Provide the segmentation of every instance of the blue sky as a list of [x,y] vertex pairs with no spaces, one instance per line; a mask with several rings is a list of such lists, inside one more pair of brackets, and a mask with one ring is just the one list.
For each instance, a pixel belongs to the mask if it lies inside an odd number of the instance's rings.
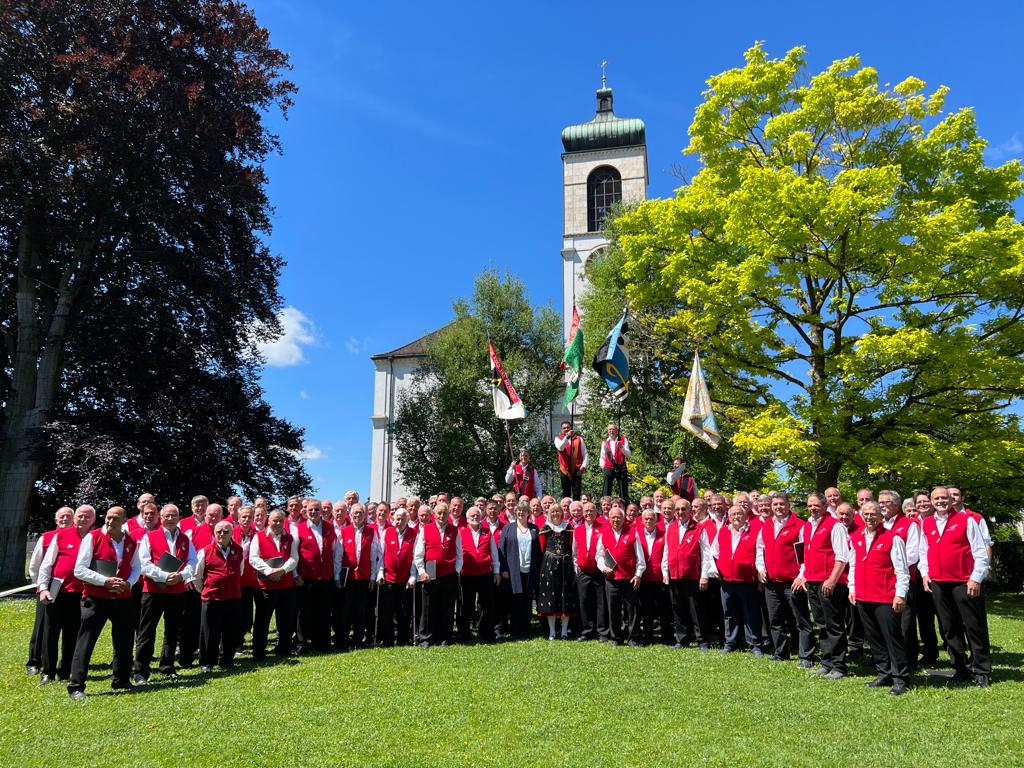
[[369,356],[400,346],[448,322],[453,300],[470,292],[474,275],[488,266],[513,271],[525,281],[535,302],[560,308],[561,187],[560,132],[564,126],[592,118],[602,59],[606,59],[618,116],[643,118],[647,126],[651,197],[668,197],[679,183],[672,168],[694,173],[695,161],[680,154],[707,76],[741,64],[743,51],[760,39],[774,57],[797,45],[806,45],[812,73],[854,52],[892,84],[910,75],[951,87],[946,109],[974,106],[993,162],[1024,155],[1024,101],[1021,87],[1024,4],[1009,2],[968,5],[961,3],[669,3],[358,3],[305,0],[255,0],[251,3],[275,45],[291,53],[299,94],[287,121],[271,118],[284,143],[284,155],[269,161],[270,193],[276,212],[270,247],[288,262],[281,277],[287,334],[269,353],[262,384],[276,413],[307,429],[307,465],[318,493],[329,498],[369,487],[373,367]]

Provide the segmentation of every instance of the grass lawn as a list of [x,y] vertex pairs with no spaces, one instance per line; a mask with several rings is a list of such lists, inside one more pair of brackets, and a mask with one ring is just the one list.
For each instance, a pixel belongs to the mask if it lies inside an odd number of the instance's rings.
[[918,676],[909,695],[896,699],[862,684],[873,677],[866,669],[835,683],[809,676],[792,662],[777,664],[743,655],[700,654],[697,650],[634,649],[541,640],[492,646],[374,650],[270,664],[257,669],[243,656],[239,671],[202,678],[192,670],[171,682],[155,673],[148,687],[137,692],[112,694],[109,688],[109,632],[105,632],[95,656],[86,702],[71,703],[61,683],[43,689],[22,671],[33,614],[30,601],[0,601],[0,668],[5,679],[0,691],[0,763],[7,768],[35,766],[313,766],[660,766],[664,765],[769,766],[1007,766],[1024,764],[1024,595],[989,600],[995,670],[991,689],[946,688]]

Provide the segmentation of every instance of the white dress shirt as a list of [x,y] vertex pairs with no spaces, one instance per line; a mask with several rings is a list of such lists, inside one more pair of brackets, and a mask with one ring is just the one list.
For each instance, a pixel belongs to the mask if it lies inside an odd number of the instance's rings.
[[[970,576],[970,580],[980,584],[988,574],[989,564],[988,553],[982,532],[976,520],[968,515],[962,514],[967,523],[966,533],[974,561],[974,567]],[[928,542],[926,536],[921,535],[919,540],[920,544],[920,550],[918,568],[923,577],[928,577]],[[937,511],[933,516],[939,535],[943,534],[948,518],[948,514],[940,516]]]
[[[920,544],[922,537],[920,524],[913,523],[907,528],[905,541],[908,564],[911,566],[918,565],[920,558]],[[883,527],[887,530],[891,530],[895,524],[897,518],[895,515],[887,520],[883,519]]]
[[[254,540],[250,545],[249,562],[256,572],[264,577],[269,576],[274,569],[261,557],[258,542]],[[292,572],[298,567],[298,539],[293,535],[291,546],[284,563],[281,567],[286,574]],[[276,536],[268,529],[264,529],[266,534],[280,551],[282,536]],[[280,556],[285,556],[284,551]]]
[[[74,576],[81,581],[99,587],[105,587],[107,577],[91,569],[93,557],[93,546],[91,533],[84,537],[80,545],[78,554],[74,568]],[[131,561],[131,570],[126,580],[130,587],[136,583],[141,573],[141,564],[138,546],[136,548]],[[116,554],[116,561],[119,567],[122,559],[125,540],[130,537],[126,525],[122,529],[122,537],[120,542],[110,539]],[[107,534],[107,529],[104,525],[103,531]]]
[[[188,541],[188,552],[185,565],[180,571],[183,582],[187,584],[193,581],[196,562],[196,550],[189,537],[182,533],[176,528],[169,532],[166,528],[160,527],[170,554],[174,555],[177,537],[184,536]],[[171,574],[158,568],[152,559],[151,547],[148,536],[144,536],[140,541],[138,549],[141,565],[142,575],[158,583],[165,583]]]
[[[601,468],[605,467],[606,458],[611,461],[609,454],[610,449],[608,445],[611,439],[606,439],[602,441],[599,459],[599,465]],[[621,450],[624,458],[628,460],[631,456],[631,451],[628,440],[624,437],[619,440]]]

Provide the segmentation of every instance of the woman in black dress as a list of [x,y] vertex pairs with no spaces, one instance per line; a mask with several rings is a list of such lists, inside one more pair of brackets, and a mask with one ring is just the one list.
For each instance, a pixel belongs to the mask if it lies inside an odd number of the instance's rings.
[[556,636],[556,618],[561,617],[561,639],[567,639],[570,618],[578,613],[578,592],[576,587],[572,549],[573,536],[572,529],[564,519],[564,511],[557,501],[549,507],[545,524],[538,534],[543,555],[537,604],[538,615],[547,617],[549,633],[548,640],[554,640]]

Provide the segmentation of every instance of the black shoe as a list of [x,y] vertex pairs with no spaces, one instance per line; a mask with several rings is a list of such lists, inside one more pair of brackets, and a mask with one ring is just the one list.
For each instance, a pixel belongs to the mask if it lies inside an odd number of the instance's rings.
[[670,644],[670,649],[675,650],[679,650],[683,648],[683,645],[679,643],[675,643],[671,645]]
[[764,652],[759,648],[755,647],[756,648],[751,649],[751,654],[755,657],[760,658],[764,656]]
[[117,691],[130,690],[132,687],[130,682],[123,682],[119,683],[111,683],[111,690]]
[[875,680],[865,684],[866,687],[875,688],[886,687],[892,685],[892,679],[886,675],[878,675]]
[[939,659],[938,654],[929,654],[923,655],[920,659],[920,665],[932,665],[938,663]]
[[628,647],[635,648],[640,647],[639,643],[633,640],[629,640],[631,641],[628,641]]
[[445,648],[449,647],[449,645],[450,645],[448,641],[443,641],[440,643],[440,647]]
[[906,682],[902,681],[897,681],[892,687],[889,692],[891,696],[899,696],[905,694],[910,689]]
[[178,661],[178,666],[184,669],[192,669],[195,665],[195,661],[191,659],[186,659]]
[[702,653],[707,653],[711,650],[709,645],[707,644],[703,644],[699,645],[699,651]]
[[54,681],[54,677],[48,674],[43,674],[40,679],[39,686],[46,686]]
[[582,636],[579,636],[575,638],[576,643],[577,642],[582,642],[590,640],[590,638]]
[[777,654],[773,654],[770,658],[770,661],[779,662],[788,661],[788,658],[785,658]]
[[39,666],[33,665],[26,665],[25,671],[27,675],[32,676],[39,674],[40,670]]
[[970,683],[975,682],[975,678],[966,670],[956,670],[948,680],[947,685],[952,686],[958,686]]
[[135,673],[132,678],[132,682],[135,686],[139,687],[147,685],[148,681],[146,677],[141,674]]
[[975,676],[975,684],[980,688],[990,688],[990,683],[988,675],[979,674]]
[[69,696],[72,701],[83,701],[86,697],[85,691],[77,690],[75,691],[69,692]]
[[808,659],[802,659],[797,666],[798,669],[812,669],[814,666],[814,662]]
[[824,679],[828,680],[833,681],[841,679],[845,677],[845,673],[839,670],[833,669],[824,675]]
[[420,644],[420,648],[424,649],[428,649],[430,646],[429,642],[423,640]]

